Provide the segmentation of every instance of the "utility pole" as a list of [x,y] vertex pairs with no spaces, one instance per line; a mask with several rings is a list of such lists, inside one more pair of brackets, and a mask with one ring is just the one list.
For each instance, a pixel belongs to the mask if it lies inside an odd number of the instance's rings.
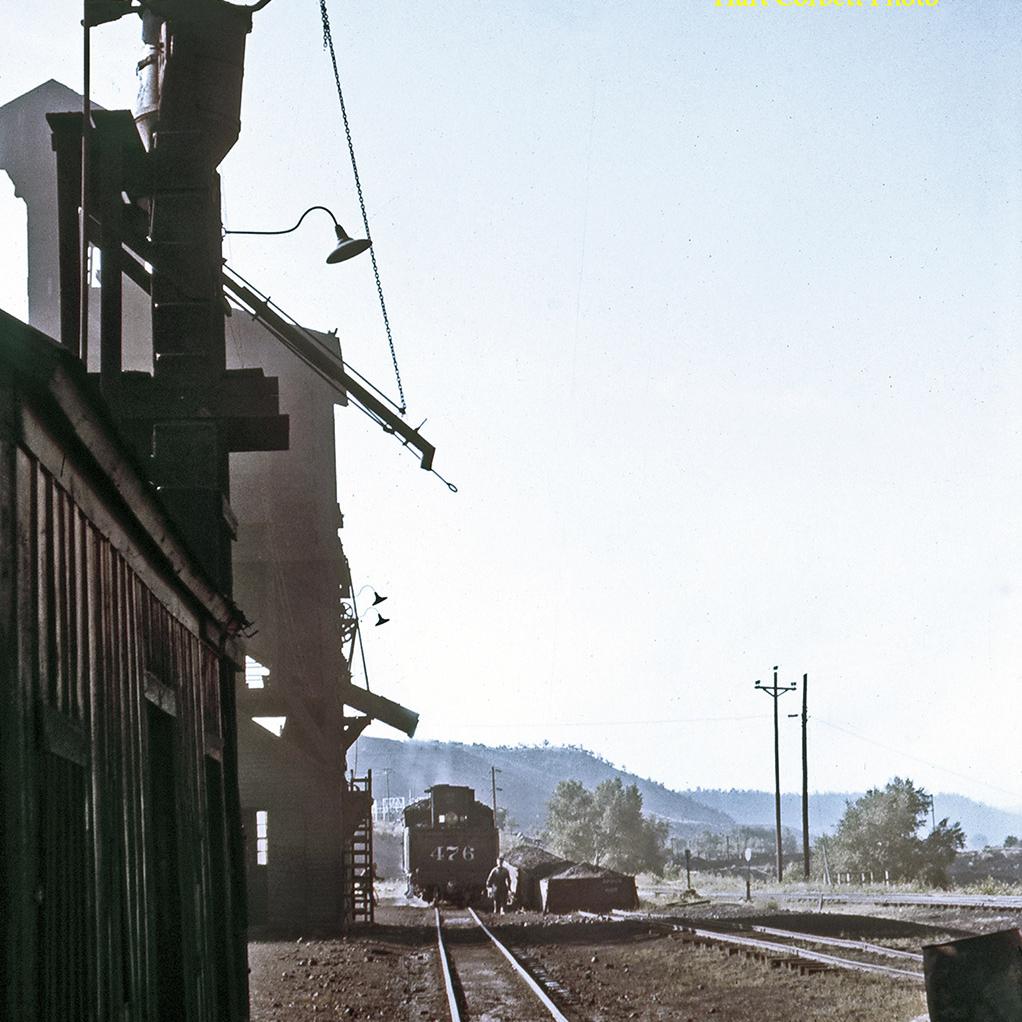
[[824,882],[829,886],[833,886],[833,879],[830,872],[827,854],[825,837],[821,834],[820,845],[823,857]]
[[778,666],[773,667],[773,684],[769,686],[763,685],[760,679],[756,681],[755,688],[765,692],[773,698],[775,789],[775,838],[777,873],[777,877],[779,881],[783,879],[783,865],[781,819],[781,800],[779,754],[779,738],[778,701],[780,696],[797,688],[795,684],[788,686],[778,686]]
[[808,779],[807,730],[808,715],[807,700],[808,675],[806,672],[803,676],[803,693],[801,722],[802,726],[802,780],[803,784],[802,803],[803,855],[804,861],[804,876],[808,881],[810,874],[809,802]]
[[[802,739],[802,829],[804,872],[805,879],[809,880],[810,874],[809,808],[808,780],[807,731],[808,714],[807,703],[808,674],[803,674],[803,696],[801,717]],[[789,718],[800,716],[797,714],[788,714]]]
[[496,774],[502,772],[499,768],[491,766],[492,807],[493,811],[495,828],[498,826],[497,819],[497,792],[503,790],[497,787],[496,780]]

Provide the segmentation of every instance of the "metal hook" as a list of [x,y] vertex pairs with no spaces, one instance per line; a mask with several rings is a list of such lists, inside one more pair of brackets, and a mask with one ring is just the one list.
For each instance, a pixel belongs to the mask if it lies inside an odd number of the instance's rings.
[[458,493],[458,487],[453,483],[449,481],[439,474],[435,469],[431,469],[432,474],[436,475],[448,488],[451,492]]

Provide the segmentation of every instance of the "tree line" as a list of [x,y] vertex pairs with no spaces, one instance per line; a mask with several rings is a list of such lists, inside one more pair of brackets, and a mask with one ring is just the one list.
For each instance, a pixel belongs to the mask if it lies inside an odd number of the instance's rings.
[[[949,885],[949,868],[966,841],[961,826],[944,818],[926,830],[933,799],[910,779],[894,778],[882,788],[873,788],[860,798],[849,802],[833,836],[818,839],[814,847],[815,875],[821,879],[825,872],[863,874],[942,887]],[[560,781],[547,805],[546,841],[550,849],[570,860],[606,866],[625,873],[662,873],[670,859],[668,822],[642,814],[643,800],[636,784],[625,786],[618,777],[589,790],[576,780]],[[705,859],[727,856],[729,837],[708,833],[694,843]],[[736,859],[742,850],[764,842],[766,828],[755,827],[736,830],[734,849]],[[784,852],[790,858],[796,850],[794,836],[786,831]]]

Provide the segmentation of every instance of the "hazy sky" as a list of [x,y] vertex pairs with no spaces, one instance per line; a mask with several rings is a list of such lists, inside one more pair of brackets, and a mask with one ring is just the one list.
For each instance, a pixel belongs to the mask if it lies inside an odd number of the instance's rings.
[[[355,580],[389,594],[390,625],[365,631],[372,687],[421,711],[420,737],[496,743],[575,742],[672,786],[772,786],[770,702],[752,686],[779,663],[783,682],[810,672],[812,788],[856,789],[900,775],[1004,805],[1022,805],[1017,735],[1022,717],[1022,154],[1019,73],[1022,7],[1016,0],[941,0],[935,9],[724,9],[707,0],[648,2],[332,3],[334,36],[411,418],[438,447],[436,469],[460,487],[454,495],[353,408],[338,411],[340,497]],[[276,0],[256,17],[248,48],[242,139],[222,167],[228,227],[288,227],[308,204],[326,203],[356,234],[358,207],[315,0]],[[368,259],[328,268],[329,225],[313,219],[288,238],[229,238],[228,259],[296,317],[318,328],[339,328],[347,360],[389,390],[393,379]],[[0,104],[52,77],[80,89],[80,30],[70,4],[46,0],[8,18],[0,47]],[[135,18],[94,31],[94,98],[108,108],[131,105],[141,44]],[[20,312],[24,252],[5,244],[0,303]],[[782,719],[783,786],[799,787],[798,721]],[[9,187],[0,181],[2,224],[18,223]],[[786,695],[781,710],[796,714],[800,695]]]

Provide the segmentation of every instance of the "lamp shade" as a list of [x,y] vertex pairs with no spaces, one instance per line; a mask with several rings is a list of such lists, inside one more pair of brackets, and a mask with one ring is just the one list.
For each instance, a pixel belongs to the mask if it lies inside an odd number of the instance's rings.
[[335,228],[337,243],[335,247],[327,257],[325,261],[329,264],[339,263],[353,257],[368,249],[371,245],[371,241],[367,239],[353,239],[349,236],[341,225],[337,224]]

